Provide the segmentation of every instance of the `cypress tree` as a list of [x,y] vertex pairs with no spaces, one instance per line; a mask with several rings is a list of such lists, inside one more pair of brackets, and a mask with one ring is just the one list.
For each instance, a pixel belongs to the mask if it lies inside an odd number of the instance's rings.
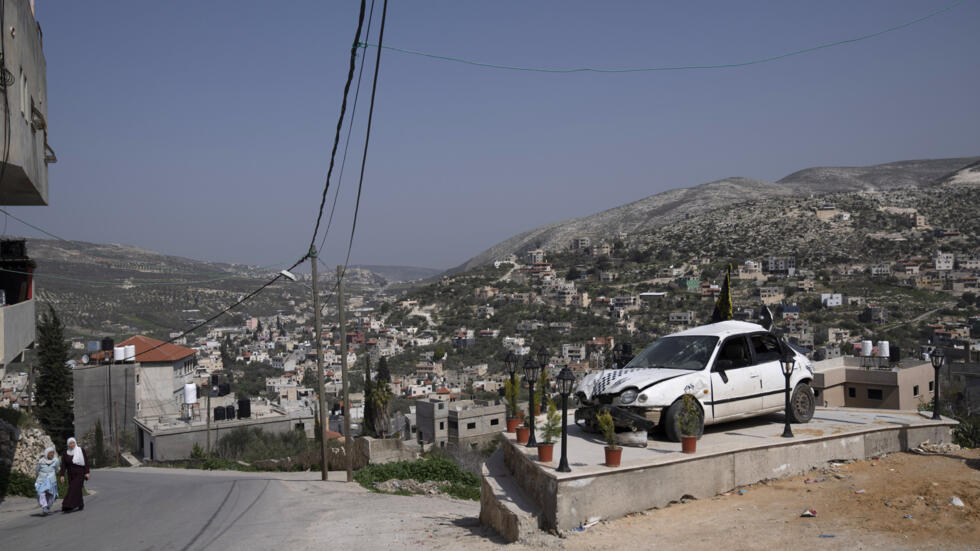
[[379,361],[376,377],[376,381],[387,383],[391,381],[391,377],[390,372],[388,365],[387,359],[382,356]]
[[729,264],[719,297],[712,315],[711,321],[714,323],[733,319],[733,309],[730,283],[731,267]]
[[71,370],[67,365],[69,346],[64,337],[64,328],[60,319],[52,306],[48,304],[48,310],[42,314],[37,327],[38,367],[38,374],[35,392],[37,418],[46,431],[53,439],[59,451],[63,451],[68,438],[74,435],[73,394],[73,380]]

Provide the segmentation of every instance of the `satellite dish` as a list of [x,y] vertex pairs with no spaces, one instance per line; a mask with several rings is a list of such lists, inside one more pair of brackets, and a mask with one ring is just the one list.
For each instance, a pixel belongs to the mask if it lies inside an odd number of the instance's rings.
[[89,361],[89,357],[86,353],[86,355],[83,355],[81,359],[81,363],[84,365],[87,365]]

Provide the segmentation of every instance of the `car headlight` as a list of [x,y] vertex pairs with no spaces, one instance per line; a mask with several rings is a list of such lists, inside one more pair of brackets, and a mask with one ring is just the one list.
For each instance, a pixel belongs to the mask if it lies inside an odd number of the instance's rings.
[[635,389],[628,389],[621,393],[619,399],[622,404],[629,404],[635,401],[639,392]]

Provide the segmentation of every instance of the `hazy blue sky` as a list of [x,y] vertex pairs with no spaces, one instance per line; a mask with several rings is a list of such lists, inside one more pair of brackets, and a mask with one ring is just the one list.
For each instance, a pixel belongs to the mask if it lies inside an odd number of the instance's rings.
[[[745,68],[704,71],[615,74],[547,74],[484,69],[389,52],[383,53],[371,148],[353,262],[451,267],[508,236],[543,224],[595,212],[666,190],[736,175],[771,180],[808,166],[873,164],[904,159],[980,155],[980,3],[968,2],[928,21],[871,40]],[[50,167],[50,207],[12,207],[12,212],[67,238],[131,244],[194,258],[263,264],[299,258],[309,241],[327,166],[357,14],[357,1],[54,2],[37,0],[47,62],[49,140],[60,160]],[[489,62],[564,68],[727,63],[771,55],[887,28],[949,5],[955,0],[798,2],[390,2],[385,44]],[[327,264],[340,263],[349,230],[362,134],[354,136],[337,215],[324,255]],[[367,114],[369,64],[358,109],[359,120]],[[11,219],[7,233],[38,235]]]

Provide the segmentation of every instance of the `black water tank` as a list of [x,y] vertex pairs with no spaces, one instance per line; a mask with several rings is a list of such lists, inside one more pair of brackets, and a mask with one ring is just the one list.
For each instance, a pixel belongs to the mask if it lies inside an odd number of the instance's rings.
[[891,346],[889,352],[890,352],[889,357],[889,361],[891,364],[895,364],[899,363],[901,359],[901,355],[899,346]]
[[231,405],[229,405],[225,407],[225,413],[227,420],[231,420],[235,419],[235,407]]
[[238,400],[238,415],[237,413],[239,419],[246,418],[250,418],[250,400],[244,398]]
[[101,344],[101,350],[111,352],[114,348],[114,342],[112,338],[107,337],[102,339]]
[[225,420],[226,418],[225,411],[225,407],[218,407],[214,408],[214,414],[213,416],[215,421]]
[[229,394],[230,392],[230,383],[220,383],[219,386],[219,396],[224,396]]

